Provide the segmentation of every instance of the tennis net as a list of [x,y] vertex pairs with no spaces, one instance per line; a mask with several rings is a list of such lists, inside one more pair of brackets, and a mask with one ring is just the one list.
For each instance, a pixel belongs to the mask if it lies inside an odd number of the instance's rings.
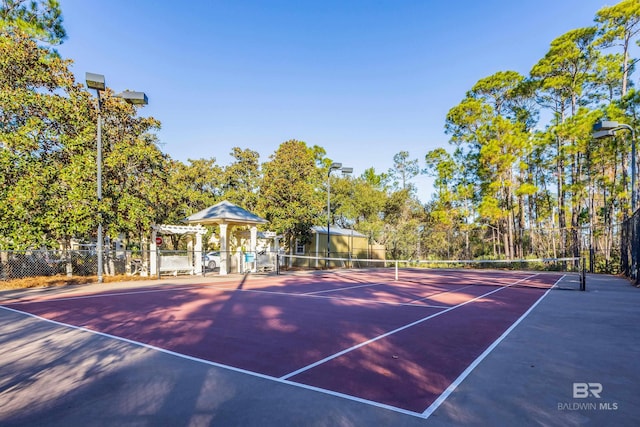
[[580,291],[586,289],[586,275],[584,259],[575,257],[501,260],[389,260],[336,257],[328,257],[293,255],[279,255],[278,268],[278,274],[284,274],[303,271],[334,272],[347,272],[351,275],[375,273],[392,275],[395,280],[401,279],[405,271],[414,274],[422,270],[437,274],[441,271],[450,274],[457,272],[473,271],[478,274],[494,272],[497,270],[510,271],[537,272],[555,272],[574,275],[578,278]]

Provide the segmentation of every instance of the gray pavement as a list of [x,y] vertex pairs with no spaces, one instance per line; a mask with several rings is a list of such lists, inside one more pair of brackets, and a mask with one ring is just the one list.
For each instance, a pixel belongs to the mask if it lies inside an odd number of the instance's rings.
[[[640,417],[640,291],[625,280],[611,276],[589,276],[587,292],[572,290],[552,290],[535,308],[461,383],[428,419],[421,418],[183,358],[96,334],[51,323],[0,308],[0,426],[356,426],[543,425],[636,426]],[[0,292],[0,304],[28,295],[65,294],[78,291],[78,287]],[[97,288],[124,289],[158,283],[158,281],[86,286],[79,289],[90,291]],[[203,278],[165,279],[166,284],[191,284],[203,282]],[[205,281],[242,280],[243,276],[221,278],[211,275]],[[577,282],[570,278],[562,287],[577,289]]]

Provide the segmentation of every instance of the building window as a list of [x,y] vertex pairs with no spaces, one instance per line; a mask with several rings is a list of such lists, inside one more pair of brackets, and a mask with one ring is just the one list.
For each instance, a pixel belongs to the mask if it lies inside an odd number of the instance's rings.
[[296,254],[304,254],[305,252],[305,245],[300,242],[300,241],[296,239]]

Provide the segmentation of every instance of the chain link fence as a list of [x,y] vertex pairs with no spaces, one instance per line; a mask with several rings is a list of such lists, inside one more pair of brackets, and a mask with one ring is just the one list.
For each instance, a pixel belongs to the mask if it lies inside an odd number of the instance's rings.
[[[149,251],[139,251],[120,250],[116,251],[104,251],[103,264],[103,274],[107,276],[126,275],[154,276],[186,274],[219,274],[223,259],[227,273],[243,273],[247,271],[262,272],[276,271],[277,253],[268,251],[252,252],[229,251],[225,253],[188,250],[173,251],[169,250],[158,250],[154,258]],[[98,276],[98,258],[95,250],[69,250],[65,251],[47,250],[29,250],[25,251],[0,251],[0,282],[31,277],[56,276]],[[199,271],[196,259],[202,257]],[[155,258],[156,265],[150,265]]]
[[[98,268],[98,258],[95,250],[28,250],[24,251],[0,251],[0,280],[5,281],[24,278],[62,275],[70,277],[79,276],[97,276]],[[149,258],[148,253],[119,250],[120,251],[104,251],[103,260],[103,272],[106,276],[145,274],[147,270],[145,264]]]
[[[635,280],[640,279],[638,270],[640,257],[640,210],[623,223],[609,228],[598,229],[584,228],[578,229],[572,241],[580,247],[577,256],[567,243],[569,232],[556,229],[526,230],[517,235],[515,258],[554,258],[571,255],[586,258],[588,271],[598,273],[622,273]],[[174,274],[219,274],[222,260],[226,261],[225,268],[228,273],[243,273],[247,271],[275,271],[277,260],[276,253],[267,251],[253,252],[230,251],[226,252],[185,250],[179,251],[159,250],[154,258],[148,251],[132,250],[104,250],[103,274],[107,276],[124,275],[156,276]],[[97,276],[98,262],[95,247],[88,250],[70,250],[64,251],[48,250],[0,251],[0,281],[31,277],[65,275],[69,277],[78,276]],[[425,230],[419,243],[407,257],[413,259],[505,259],[503,236],[490,229],[468,231],[458,230]],[[332,252],[332,258],[351,258],[351,254]],[[201,268],[198,272],[196,260],[202,256]],[[305,253],[309,255],[323,256],[327,254]],[[304,260],[307,265],[316,261]],[[151,266],[153,258],[156,262],[155,266]],[[338,263],[343,261],[327,261],[333,263]]]
[[29,250],[25,251],[0,251],[0,280],[7,280],[20,279],[28,277],[63,275],[72,276],[91,276],[97,274],[97,257],[94,251],[63,251],[41,250]]
[[493,227],[474,228],[466,230],[460,229],[441,230],[435,229],[422,230],[420,244],[412,251],[407,251],[407,258],[446,260],[465,259],[515,259],[577,257],[584,257],[587,261],[586,266],[589,272],[616,274],[621,270],[621,259],[620,246],[622,230],[622,224],[615,224],[609,227],[596,227],[584,226],[573,229],[543,228],[516,230],[511,237]]

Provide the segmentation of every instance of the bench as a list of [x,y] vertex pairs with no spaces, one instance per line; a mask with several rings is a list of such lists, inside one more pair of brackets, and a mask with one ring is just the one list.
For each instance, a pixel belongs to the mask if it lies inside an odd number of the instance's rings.
[[159,261],[159,272],[172,272],[174,276],[177,276],[178,272],[187,272],[192,275],[195,273],[195,269],[191,263],[188,256],[171,255],[169,256],[160,256]]
[[256,267],[258,272],[262,272],[275,271],[275,260],[273,256],[269,254],[258,254],[257,258]]

